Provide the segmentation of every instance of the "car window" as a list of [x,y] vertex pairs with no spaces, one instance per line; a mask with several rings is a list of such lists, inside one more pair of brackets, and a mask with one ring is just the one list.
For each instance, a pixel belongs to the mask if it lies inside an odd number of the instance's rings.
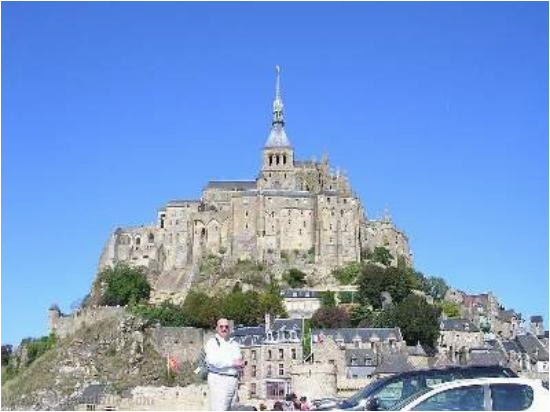
[[419,376],[408,376],[391,383],[387,385],[376,394],[376,398],[378,399],[378,410],[392,410],[395,404],[402,400],[410,397],[425,388],[425,381],[423,377]]
[[418,411],[481,411],[485,410],[484,401],[484,388],[480,385],[475,385],[473,386],[463,387],[451,389],[438,393],[425,400],[416,406],[413,410]]
[[531,387],[527,385],[513,384],[495,384],[490,386],[491,388],[492,406],[492,410],[497,411],[519,411],[524,410],[530,407],[533,401],[533,392]]

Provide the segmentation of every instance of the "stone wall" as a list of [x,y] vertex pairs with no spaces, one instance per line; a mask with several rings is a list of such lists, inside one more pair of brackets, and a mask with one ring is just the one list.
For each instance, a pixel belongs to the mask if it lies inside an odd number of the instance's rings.
[[142,386],[133,388],[131,392],[131,396],[127,398],[120,398],[114,405],[120,410],[148,411],[175,410],[202,411],[209,409],[208,397],[209,393],[206,383],[199,385],[191,385],[184,387],[164,387]]
[[202,329],[190,327],[157,327],[152,329],[151,334],[152,342],[157,352],[164,356],[169,355],[175,357],[181,362],[195,362],[198,358],[207,340],[212,336],[213,332],[206,332]]
[[307,396],[308,400],[333,396],[337,396],[336,374],[335,365],[329,364],[314,363],[312,364],[306,364],[294,365],[290,371],[292,391],[300,396]]
[[109,318],[122,318],[125,311],[123,307],[95,306],[78,310],[69,315],[65,315],[59,311],[57,307],[52,307],[49,311],[49,331],[62,338],[75,333],[79,329],[86,326],[89,326],[99,321]]

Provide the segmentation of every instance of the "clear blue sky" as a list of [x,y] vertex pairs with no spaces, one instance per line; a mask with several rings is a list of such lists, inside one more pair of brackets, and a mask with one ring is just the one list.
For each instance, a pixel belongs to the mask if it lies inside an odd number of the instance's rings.
[[170,199],[197,198],[208,179],[255,178],[260,164],[260,151],[269,131],[275,64],[281,64],[287,131],[300,159],[328,153],[333,164],[346,170],[370,217],[379,218],[387,205],[397,225],[408,233],[417,269],[470,292],[494,291],[505,305],[527,314],[548,314],[548,89],[548,3],[513,3],[193,4],[171,3],[2,3],[2,342],[16,343],[23,337],[47,333],[47,307],[56,301],[64,310],[87,293],[94,277],[100,252],[111,231],[119,226],[154,222],[157,209]]

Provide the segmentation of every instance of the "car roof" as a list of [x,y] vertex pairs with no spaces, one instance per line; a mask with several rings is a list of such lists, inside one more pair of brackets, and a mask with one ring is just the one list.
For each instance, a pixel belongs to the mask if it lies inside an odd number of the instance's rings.
[[520,384],[533,385],[536,381],[536,380],[524,378],[498,377],[500,378],[488,378],[461,379],[449,382],[446,382],[430,386],[434,391],[443,390],[456,387],[479,385],[492,384],[509,383]]

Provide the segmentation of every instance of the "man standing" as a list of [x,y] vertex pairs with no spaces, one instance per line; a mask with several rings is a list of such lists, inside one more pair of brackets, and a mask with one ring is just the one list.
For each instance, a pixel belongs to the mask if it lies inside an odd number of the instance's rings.
[[222,411],[229,410],[232,405],[236,402],[238,385],[238,376],[243,364],[242,355],[240,349],[239,344],[229,339],[230,332],[228,320],[223,318],[218,320],[216,328],[216,334],[213,338],[209,339],[205,346],[205,359],[208,366],[208,382],[210,397],[210,410],[215,411]]

